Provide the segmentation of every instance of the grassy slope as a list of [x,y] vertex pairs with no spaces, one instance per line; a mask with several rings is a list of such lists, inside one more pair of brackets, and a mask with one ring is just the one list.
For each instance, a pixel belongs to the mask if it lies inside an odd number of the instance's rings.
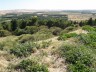
[[[32,59],[36,58],[38,61],[39,62],[46,64],[48,66],[49,72],[66,72],[67,64],[66,66],[65,60],[58,55],[58,53],[56,53],[56,51],[59,47],[59,45],[60,47],[62,43],[69,43],[69,44],[75,41],[74,40],[74,39],[71,38],[65,41],[58,41],[57,38],[59,37],[55,37],[45,40],[38,41],[37,43],[41,43],[43,41],[50,41],[51,42],[50,46],[44,49],[40,49],[36,51],[36,52],[25,58],[19,59],[14,58],[14,55],[12,60],[12,57],[11,59],[7,57],[10,57],[10,53],[9,55],[6,51],[0,51],[0,68],[1,68],[3,69],[0,71],[5,72],[3,71],[2,70],[5,70],[8,65],[9,67],[9,63],[17,64],[18,63],[24,59],[29,59],[34,58]],[[0,42],[7,41],[9,40],[10,42],[10,40],[13,41],[17,39],[19,37],[14,36],[10,36],[8,37],[4,37],[0,38]],[[83,29],[78,29],[80,30],[72,31],[78,34],[83,33],[87,34],[86,33],[88,32],[81,30]],[[9,61],[7,60],[10,59]]]

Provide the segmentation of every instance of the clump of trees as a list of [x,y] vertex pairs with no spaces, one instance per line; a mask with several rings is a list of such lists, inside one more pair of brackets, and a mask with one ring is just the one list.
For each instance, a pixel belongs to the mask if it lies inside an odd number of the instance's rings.
[[80,27],[81,26],[88,25],[92,26],[96,26],[96,18],[95,20],[91,18],[88,20],[79,22]]
[[[74,22],[61,19],[53,18],[45,19],[41,19],[37,17],[31,17],[33,18],[23,19],[13,19],[10,21],[6,22],[6,21],[1,23],[0,26],[0,30],[6,30],[10,32],[14,35],[30,34],[33,34],[39,31],[40,30],[42,30],[40,28],[45,26],[46,27],[49,29],[51,29],[51,31],[53,34],[54,35],[58,35],[62,29],[64,29],[69,26],[74,26]],[[52,28],[53,27],[56,29],[52,30]]]
[[[41,19],[37,17],[31,17],[33,18],[18,19],[13,19],[10,21],[6,22],[6,21],[1,23],[0,26],[0,30],[5,30],[10,32],[11,34],[16,35],[29,34],[33,34],[41,30],[41,29],[45,29],[42,27],[45,27],[51,30],[52,34],[55,35],[59,35],[62,30],[63,30],[65,31],[63,32],[67,32],[72,30],[78,26],[82,26],[86,25],[95,26],[96,24],[96,18],[94,21],[91,17],[89,20],[79,22],[73,21],[64,20],[60,18],[53,18],[45,19]],[[64,30],[65,28],[67,30]]]

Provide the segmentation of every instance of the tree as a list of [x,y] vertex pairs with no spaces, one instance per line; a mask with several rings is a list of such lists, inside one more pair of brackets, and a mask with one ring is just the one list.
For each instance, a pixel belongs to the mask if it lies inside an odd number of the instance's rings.
[[90,18],[87,23],[87,24],[92,26],[93,24],[93,20],[94,19]]
[[49,20],[46,25],[50,28],[51,27],[55,24],[54,23],[52,20]]
[[22,29],[24,29],[25,28],[27,24],[25,20],[22,20],[21,24],[18,26]]
[[38,23],[39,26],[46,25],[47,21],[48,20],[39,20]]
[[79,26],[83,26],[83,22],[81,21],[79,24]]
[[31,17],[33,18],[29,21],[28,26],[33,26],[37,24],[38,17]]
[[11,22],[11,31],[15,31],[17,28],[18,27],[17,22],[14,18]]
[[96,26],[96,18],[94,21],[94,26]]
[[26,33],[24,29],[21,29],[17,28],[14,32],[14,34],[18,36],[23,34],[27,34]]
[[38,32],[39,28],[36,26],[26,26],[25,31],[27,32],[25,33],[32,34]]
[[9,30],[9,24],[7,22],[3,22],[1,23],[3,28],[3,29],[8,30]]

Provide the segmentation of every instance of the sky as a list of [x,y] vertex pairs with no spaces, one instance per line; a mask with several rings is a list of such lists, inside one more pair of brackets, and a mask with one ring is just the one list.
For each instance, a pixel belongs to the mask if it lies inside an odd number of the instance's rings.
[[43,10],[86,10],[90,9],[91,10],[96,9],[96,0],[0,0],[0,10],[6,10],[21,9],[28,9]]

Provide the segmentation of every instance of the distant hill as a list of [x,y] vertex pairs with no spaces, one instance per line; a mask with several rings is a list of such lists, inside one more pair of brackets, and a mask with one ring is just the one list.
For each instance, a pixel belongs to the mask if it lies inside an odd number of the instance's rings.
[[0,15],[4,15],[8,13],[28,13],[39,12],[36,10],[32,10],[22,9],[19,9],[15,10],[0,10]]
[[41,12],[58,12],[71,13],[96,13],[96,10],[37,10],[25,9],[17,9],[15,10],[0,10],[0,15],[3,15],[9,13],[28,13]]

